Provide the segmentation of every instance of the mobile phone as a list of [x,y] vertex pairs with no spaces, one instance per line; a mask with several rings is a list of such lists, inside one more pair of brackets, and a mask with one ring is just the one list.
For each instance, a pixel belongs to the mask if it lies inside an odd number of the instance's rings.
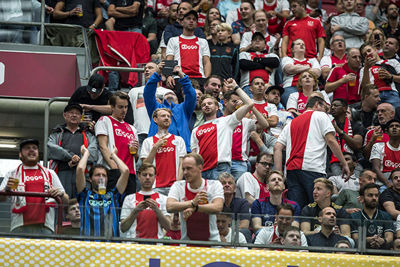
[[374,39],[376,40],[380,40],[380,35],[378,34],[374,34]]
[[150,195],[144,195],[144,200],[148,199],[149,197],[150,199]]
[[178,61],[176,60],[164,60],[165,65],[164,66],[163,71],[162,69],[162,74],[166,76],[166,77],[171,76],[174,74],[173,71],[174,67],[178,65]]

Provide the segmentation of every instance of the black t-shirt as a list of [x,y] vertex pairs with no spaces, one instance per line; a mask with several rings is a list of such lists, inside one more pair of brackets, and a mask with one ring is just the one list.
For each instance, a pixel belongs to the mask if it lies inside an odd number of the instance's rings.
[[78,4],[82,5],[83,15],[82,17],[76,16],[71,16],[66,18],[64,22],[68,24],[80,25],[86,28],[89,28],[94,22],[96,18],[95,9],[97,8],[101,8],[99,1],[100,0],[59,0],[65,3],[65,7],[64,8],[65,12],[72,10],[77,7]]
[[234,213],[236,218],[236,219],[243,220],[245,219],[250,220],[249,208],[249,204],[247,200],[240,198],[238,198],[234,197],[229,207],[225,206],[225,204],[224,204],[222,212],[230,213]]
[[[312,217],[310,218],[302,218],[301,217],[300,222],[309,222],[310,224],[310,230],[312,231],[321,225],[319,225],[318,216],[321,209],[316,202],[312,202],[314,203],[309,204],[302,209],[301,214],[302,217]],[[330,207],[334,208],[336,212],[337,222],[338,225],[346,224],[350,224],[348,220],[342,220],[345,219],[349,219],[349,216],[344,209],[340,206],[332,202],[330,206]]]
[[[102,94],[97,98],[96,99],[92,99],[87,91],[87,86],[83,86],[78,88],[77,89],[71,97],[69,101],[69,103],[87,104],[90,105],[107,105],[109,99],[112,95],[112,94],[109,90],[105,89],[104,89]],[[91,111],[93,121],[97,121],[102,115],[101,113],[95,111]]]
[[136,28],[134,27],[141,28],[142,26],[142,21],[144,9],[144,1],[142,0],[111,0],[109,5],[113,4],[116,7],[127,7],[133,5],[134,2],[139,2],[140,4],[139,11],[136,16],[127,18],[115,18],[116,21],[115,26],[115,30],[122,31],[128,30],[130,28]]
[[343,236],[336,234],[333,231],[327,238],[323,233],[319,232],[318,233],[307,236],[306,235],[308,246],[323,247],[334,247],[336,243],[340,240],[347,240],[347,238]]
[[384,203],[388,201],[393,202],[395,206],[395,209],[400,211],[400,193],[396,192],[393,188],[389,188],[382,192],[382,193],[379,198],[379,202],[382,210],[385,210],[383,206]]

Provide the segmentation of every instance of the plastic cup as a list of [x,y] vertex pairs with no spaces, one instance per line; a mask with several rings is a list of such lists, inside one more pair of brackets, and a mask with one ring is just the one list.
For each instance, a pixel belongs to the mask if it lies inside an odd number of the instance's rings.
[[79,17],[83,17],[83,11],[82,6],[83,5],[79,4],[75,7],[77,8],[81,9],[80,10],[77,15]]
[[18,187],[19,183],[19,179],[11,177],[10,176],[9,181],[13,182],[12,183],[11,188],[12,190],[16,190]]
[[356,80],[351,80],[348,82],[349,86],[355,86],[356,84]]

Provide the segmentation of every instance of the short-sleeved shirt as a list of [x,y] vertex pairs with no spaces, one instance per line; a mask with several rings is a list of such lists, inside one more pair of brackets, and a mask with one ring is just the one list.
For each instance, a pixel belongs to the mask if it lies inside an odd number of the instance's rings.
[[283,86],[284,88],[293,86],[297,86],[298,80],[300,73],[296,74],[290,74],[286,72],[285,71],[285,67],[288,65],[295,65],[308,66],[309,68],[316,69],[320,69],[320,65],[317,59],[315,58],[306,58],[302,60],[299,60],[293,57],[290,57],[286,56],[288,57],[283,57],[281,61],[281,65],[283,72]]
[[400,211],[400,193],[396,191],[392,188],[388,188],[380,194],[379,198],[379,202],[382,210],[384,210],[383,204],[386,202],[393,202],[396,210],[399,211]]
[[86,28],[89,28],[94,22],[96,18],[95,8],[101,8],[100,4],[98,0],[84,0],[86,1],[78,0],[62,0],[59,2],[64,2],[65,4],[64,10],[67,12],[72,10],[77,7],[78,3],[82,5],[83,16],[68,16],[65,20],[64,22],[68,24],[80,25]]
[[358,102],[361,100],[360,94],[358,92],[358,88],[361,81],[360,76],[358,71],[354,71],[349,68],[347,64],[343,65],[345,66],[340,67],[336,67],[332,69],[327,78],[327,82],[334,82],[346,76],[347,74],[352,73],[356,75],[356,79],[355,84],[354,86],[350,86],[349,82],[341,84],[339,87],[334,90],[333,95],[333,99],[341,98],[347,100],[348,103],[351,104]]
[[333,184],[338,189],[339,193],[343,190],[345,189],[349,189],[354,191],[358,191],[360,188],[359,180],[357,176],[354,173],[346,183],[342,176],[333,176],[329,177],[329,179]]
[[232,202],[231,202],[229,207],[225,206],[225,204],[224,204],[222,212],[230,213],[234,213],[235,215],[235,219],[242,220],[250,220],[250,216],[249,211],[250,209],[248,201],[242,198],[233,197]]
[[358,200],[359,195],[358,191],[354,191],[349,189],[343,189],[339,194],[337,200],[336,198],[335,203],[341,206],[343,206],[343,209],[356,208],[362,209],[364,207],[363,206]]
[[340,240],[349,240],[345,237],[340,235],[333,232],[327,238],[322,232],[318,232],[318,233],[310,235],[306,237],[307,239],[308,246],[323,247],[334,247],[336,243]]
[[[258,199],[253,202],[251,208],[251,213],[253,218],[257,217],[262,219],[262,226],[270,226],[274,225],[275,219],[275,215],[277,212],[277,207],[272,204],[269,197],[264,198],[266,199]],[[291,204],[295,211],[293,216],[297,217],[300,216],[301,210],[300,206],[294,201],[292,201],[286,198],[282,198],[282,204]],[[296,217],[295,220],[299,220]]]
[[140,4],[137,15],[135,16],[130,17],[126,18],[116,18],[115,21],[115,30],[124,31],[129,29],[130,28],[141,28],[142,26],[143,15],[144,9],[144,4],[143,0],[110,0],[110,6],[112,3],[116,7],[127,7],[131,6],[136,2],[140,3]]
[[367,237],[377,235],[383,238],[385,232],[395,232],[393,221],[391,216],[387,212],[377,209],[375,213],[371,219],[363,210],[355,213],[350,214],[352,220],[351,225],[351,233],[358,233],[358,227],[360,226],[360,222],[366,224],[367,233]]
[[[276,238],[281,236],[279,232],[278,227],[277,225],[273,225],[271,226],[263,227],[257,235],[254,243],[257,244],[265,244],[265,245],[269,244],[274,241],[274,237],[276,240]],[[301,245],[306,247],[308,246],[306,237],[302,231],[300,231]]]
[[[316,202],[312,202],[314,203],[309,204],[302,209],[301,214],[302,217],[310,217],[308,218],[302,218],[301,217],[300,222],[309,222],[310,224],[310,230],[312,231],[320,226],[319,222],[318,221],[318,217],[321,210],[322,210]],[[337,224],[340,225],[345,224],[349,224],[349,220],[342,220],[345,219],[349,219],[349,217],[345,210],[340,206],[338,205],[333,202],[332,201],[330,207],[332,207],[336,212]]]
[[242,36],[245,32],[247,32],[251,31],[251,29],[245,26],[242,20],[238,20],[234,22],[233,22],[231,26],[232,26],[232,34],[234,34],[238,33]]
[[[261,192],[260,184],[251,172],[244,172],[238,179],[236,183],[236,197],[245,199],[246,195],[246,193],[248,193],[254,197],[257,200],[260,196],[260,190]],[[264,186],[266,186],[265,183]]]

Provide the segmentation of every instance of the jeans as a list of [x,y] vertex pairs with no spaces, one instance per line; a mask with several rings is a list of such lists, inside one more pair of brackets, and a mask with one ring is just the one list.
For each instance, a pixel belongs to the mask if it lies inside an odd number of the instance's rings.
[[299,204],[301,208],[314,201],[313,194],[314,180],[321,177],[326,177],[325,174],[309,171],[299,170],[287,170],[287,187],[289,190],[287,196],[289,200],[295,201]]
[[379,94],[381,101],[381,103],[389,103],[393,105],[396,108],[400,107],[400,99],[398,91],[388,90],[386,91],[381,91]]
[[240,176],[248,170],[247,166],[247,162],[245,161],[238,161],[234,160],[236,161],[232,161],[231,173],[234,177],[235,181],[237,181]]
[[298,91],[297,87],[293,86],[288,87],[284,88],[284,92],[281,97],[281,102],[284,106],[286,108],[289,96],[293,93],[298,92]]
[[227,172],[230,173],[231,171],[231,167],[229,163],[225,162],[222,162],[217,164],[217,167],[202,172],[202,177],[205,179],[212,180],[216,180],[218,179],[218,175],[223,172]]
[[33,234],[53,234],[53,232],[48,228],[42,224],[34,224],[32,225],[24,225],[16,228],[11,231],[12,233],[16,233]]

